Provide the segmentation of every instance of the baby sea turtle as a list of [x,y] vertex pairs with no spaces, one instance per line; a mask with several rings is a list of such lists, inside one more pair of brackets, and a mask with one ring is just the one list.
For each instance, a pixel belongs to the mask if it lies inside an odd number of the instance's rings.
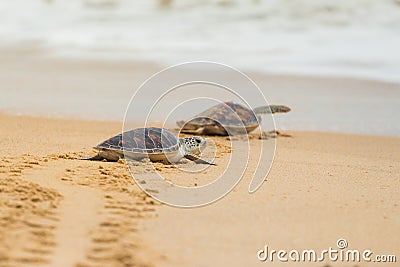
[[269,113],[285,113],[291,110],[289,107],[281,105],[275,105],[258,107],[252,110],[239,104],[231,102],[225,102],[212,107],[197,115],[193,119],[186,121],[178,121],[177,125],[181,128],[181,132],[186,133],[204,135],[230,135],[245,134],[251,132],[259,126],[259,122],[261,122],[261,115]]
[[88,160],[98,160],[117,161],[120,159],[124,158],[128,160],[141,160],[148,157],[151,161],[168,163],[177,162],[183,158],[185,158],[200,163],[215,165],[215,163],[200,159],[201,151],[207,144],[206,139],[198,136],[182,138],[178,138],[172,133],[169,130],[161,128],[137,128],[112,137],[97,145],[94,149],[98,150],[98,154],[92,157],[82,158]]

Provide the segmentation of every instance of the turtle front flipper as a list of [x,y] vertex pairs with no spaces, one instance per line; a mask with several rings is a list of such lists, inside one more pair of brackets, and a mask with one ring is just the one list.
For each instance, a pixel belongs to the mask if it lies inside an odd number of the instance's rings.
[[188,159],[197,163],[207,164],[212,165],[216,165],[216,163],[212,162],[202,159],[196,155],[192,154],[187,154],[184,156],[187,160]]
[[271,105],[269,106],[263,106],[255,108],[253,111],[256,115],[266,114],[275,113],[286,113],[292,110],[288,107],[283,105]]

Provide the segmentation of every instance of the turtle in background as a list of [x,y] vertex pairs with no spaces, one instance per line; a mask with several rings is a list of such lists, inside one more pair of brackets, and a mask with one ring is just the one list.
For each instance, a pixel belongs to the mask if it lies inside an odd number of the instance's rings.
[[139,128],[122,133],[108,139],[100,143],[93,148],[98,151],[96,156],[81,158],[85,160],[95,160],[118,161],[119,159],[134,160],[138,161],[147,158],[154,162],[172,163],[177,162],[184,158],[200,163],[214,165],[216,164],[200,158],[202,149],[206,147],[207,143],[207,139],[197,136],[182,138],[178,138],[168,130],[163,128]]
[[231,102],[225,102],[212,107],[195,116],[194,118],[187,121],[177,121],[177,125],[181,128],[181,132],[184,133],[202,135],[220,135],[222,136],[244,134],[249,133],[257,128],[261,120],[261,114],[278,113],[286,113],[292,110],[288,107],[283,105],[274,105],[258,107],[252,110],[239,104]]

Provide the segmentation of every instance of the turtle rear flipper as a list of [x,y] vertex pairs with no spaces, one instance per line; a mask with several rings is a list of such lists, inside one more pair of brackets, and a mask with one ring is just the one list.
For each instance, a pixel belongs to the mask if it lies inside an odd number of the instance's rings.
[[85,157],[81,157],[80,160],[87,160],[98,161],[102,161],[104,159],[101,155],[100,157],[100,153],[97,154],[97,155],[90,157],[91,156]]
[[288,107],[283,105],[271,105],[269,106],[263,106],[255,108],[253,111],[256,115],[266,114],[275,113],[286,113],[292,110]]
[[197,163],[207,164],[212,165],[216,165],[216,163],[212,162],[202,159],[199,157],[193,154],[187,154],[184,156],[187,160],[188,159]]
[[122,158],[123,158],[123,154],[120,154],[120,152],[115,150],[107,149],[101,149],[95,156],[89,157],[84,157],[80,159],[84,160],[101,161],[106,161],[115,162]]

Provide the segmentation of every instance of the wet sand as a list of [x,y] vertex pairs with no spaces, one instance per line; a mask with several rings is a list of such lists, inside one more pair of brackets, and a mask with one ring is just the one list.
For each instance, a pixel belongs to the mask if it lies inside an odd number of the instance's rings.
[[[53,55],[50,50],[38,46],[17,46],[0,48],[0,92],[0,112],[56,118],[73,118],[95,120],[122,121],[129,101],[141,84],[152,75],[167,67],[152,63],[129,61],[71,58],[60,58]],[[338,77],[313,77],[286,75],[275,75],[253,72],[244,72],[258,85],[270,104],[283,104],[292,107],[292,112],[276,117],[277,128],[287,130],[326,131],[360,134],[400,136],[400,127],[396,114],[400,114],[400,88],[399,84],[385,82]],[[224,94],[214,89],[203,87],[196,91],[190,91],[188,86],[179,96],[186,100],[199,97],[203,91],[210,97],[218,97],[223,101],[235,100],[234,95]],[[197,114],[206,108],[194,103],[181,111],[175,119],[180,120],[188,116]],[[136,105],[154,103],[160,95],[152,87]],[[149,109],[136,109],[135,114],[129,114],[134,121],[139,121],[148,115]],[[254,107],[265,104],[259,101],[257,93],[244,96]],[[165,115],[172,110],[168,109],[155,114],[154,120],[165,121]],[[193,77],[195,72],[191,70],[186,77]],[[174,122],[168,127],[176,127]],[[231,77],[235,82],[237,77]],[[203,72],[208,70],[199,69]]]
[[[75,120],[52,119],[1,114],[0,119],[0,266],[243,266],[276,265],[277,263],[259,263],[255,254],[267,244],[273,249],[311,249],[320,250],[336,246],[336,239],[345,238],[352,249],[370,249],[379,254],[400,254],[400,169],[399,138],[348,135],[310,132],[290,132],[291,137],[278,137],[276,157],[270,174],[260,189],[252,195],[247,192],[250,176],[248,171],[238,186],[224,198],[214,204],[196,209],[182,209],[161,205],[145,195],[134,183],[126,166],[122,163],[80,161],[75,159],[92,153],[92,145],[121,131],[122,123]],[[230,155],[228,139],[212,138],[223,149],[217,155],[220,162],[228,161]],[[179,170],[157,163],[158,171],[179,180]],[[220,171],[220,165],[197,177],[211,177]],[[376,266],[364,264],[332,263],[331,266]],[[306,263],[299,266],[322,266],[326,263]],[[255,167],[255,161],[251,160],[248,169],[250,173]],[[256,137],[249,141],[253,148],[257,144]],[[196,180],[180,181],[191,185]],[[396,266],[381,263],[378,266]]]

